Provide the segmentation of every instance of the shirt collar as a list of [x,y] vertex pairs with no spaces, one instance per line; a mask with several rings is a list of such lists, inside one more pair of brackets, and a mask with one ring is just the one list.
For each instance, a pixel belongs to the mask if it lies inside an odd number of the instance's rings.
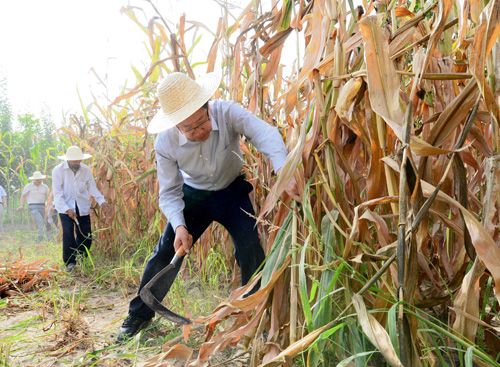
[[[213,112],[212,103],[209,102],[209,116],[211,123],[212,127],[212,131],[218,131],[219,127],[217,122],[214,118],[213,116]],[[180,131],[179,129],[175,127],[176,130],[179,138],[179,146],[182,146],[189,142],[190,142]]]

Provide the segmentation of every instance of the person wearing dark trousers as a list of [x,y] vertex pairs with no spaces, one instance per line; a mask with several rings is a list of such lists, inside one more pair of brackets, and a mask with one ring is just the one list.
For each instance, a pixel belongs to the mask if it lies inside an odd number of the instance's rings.
[[[182,73],[171,73],[159,84],[158,95],[161,109],[149,124],[148,132],[154,134],[159,133],[155,142],[157,172],[160,189],[159,196],[159,205],[168,220],[168,224],[146,265],[137,294],[130,302],[128,315],[119,330],[118,341],[122,341],[136,334],[146,326],[154,316],[154,312],[140,298],[139,291],[170,262],[176,251],[187,252],[213,221],[218,222],[227,229],[234,243],[236,260],[241,270],[241,284],[245,286],[266,257],[259,240],[254,212],[249,196],[253,188],[241,174],[243,163],[239,140],[243,136],[270,160],[276,173],[284,164],[288,153],[281,136],[276,128],[259,119],[236,103],[219,100],[210,100],[220,84],[221,77],[214,73],[206,74],[195,81]],[[154,296],[161,301],[166,296],[175,277],[159,280],[151,289]],[[299,199],[296,184],[293,179],[286,190],[293,198]],[[181,270],[178,264],[176,271]]]
[[[241,270],[241,285],[246,284],[264,259],[265,255],[260,243],[255,221],[252,217],[255,213],[248,195],[252,189],[252,185],[244,180],[243,176],[239,176],[227,188],[217,191],[198,190],[186,185],[183,186],[183,199],[185,203],[184,214],[186,225],[190,230],[194,243],[213,221],[220,223],[227,229],[234,243],[236,260]],[[140,289],[156,274],[165,266],[165,259],[171,259],[175,254],[174,245],[175,233],[170,223],[160,238],[152,256],[148,262],[140,285]],[[130,304],[130,313],[139,317],[144,320],[149,320],[154,316],[154,312],[142,302],[140,297],[136,296]],[[172,283],[164,282],[157,285],[157,289],[153,291],[157,299],[163,299]],[[179,265],[176,270],[180,269]]]
[[77,255],[81,255],[85,256],[90,248],[92,235],[91,228],[90,211],[91,197],[94,198],[104,211],[107,211],[107,205],[104,197],[96,186],[95,180],[89,167],[82,163],[82,160],[90,158],[91,154],[84,154],[80,148],[76,146],[72,146],[67,149],[66,154],[57,158],[64,161],[54,168],[52,174],[52,188],[54,199],[54,205],[59,214],[63,233],[63,261],[68,271],[72,271],[76,265]]
[[91,222],[90,215],[80,215],[77,204],[75,202],[75,207],[76,221],[67,214],[63,213],[59,213],[62,230],[63,252],[63,261],[68,267],[73,268],[78,255],[82,256],[86,256],[92,244],[91,233]]

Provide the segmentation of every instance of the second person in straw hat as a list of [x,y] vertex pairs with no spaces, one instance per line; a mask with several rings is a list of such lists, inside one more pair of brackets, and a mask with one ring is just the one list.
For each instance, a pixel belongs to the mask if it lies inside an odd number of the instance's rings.
[[47,177],[39,171],[35,171],[31,177],[28,178],[33,182],[26,185],[22,191],[20,203],[18,210],[21,210],[27,201],[30,214],[36,224],[38,233],[37,241],[42,241],[47,238],[45,214],[45,207],[47,199],[49,195],[49,188],[43,181]]
[[59,214],[63,235],[63,260],[68,271],[72,271],[75,267],[78,255],[85,256],[90,248],[92,241],[92,237],[90,213],[91,197],[93,197],[102,208],[106,211],[106,201],[104,197],[97,187],[92,173],[89,167],[81,162],[91,157],[91,154],[84,154],[80,148],[76,146],[71,146],[67,150],[65,155],[57,157],[63,161],[52,170],[52,187],[55,207]]
[[[247,284],[266,256],[260,244],[253,207],[248,195],[254,189],[241,173],[243,162],[239,139],[244,136],[271,161],[276,173],[284,164],[288,153],[279,131],[243,108],[237,103],[210,99],[220,84],[221,77],[214,73],[208,74],[194,81],[183,73],[171,73],[158,85],[158,95],[161,108],[148,126],[149,133],[159,133],[155,143],[157,170],[160,189],[159,205],[169,222],[145,268],[139,290],[170,262],[177,250],[187,251],[213,221],[219,222],[228,230],[234,243],[236,260],[241,270],[241,285]],[[118,337],[119,342],[135,334],[146,326],[155,314],[137,295],[130,303],[128,316],[122,324]],[[174,277],[159,280],[151,289],[157,299],[162,300],[168,292]],[[287,191],[294,198],[299,198],[294,180]]]

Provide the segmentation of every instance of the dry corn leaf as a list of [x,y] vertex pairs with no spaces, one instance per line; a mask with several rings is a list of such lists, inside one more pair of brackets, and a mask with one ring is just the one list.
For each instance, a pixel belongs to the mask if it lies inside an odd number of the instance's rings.
[[350,121],[352,117],[352,107],[355,99],[363,84],[362,78],[351,78],[341,87],[335,108],[335,110],[340,117],[346,119]]
[[401,138],[401,126],[404,115],[401,107],[399,95],[400,80],[393,63],[389,56],[388,49],[389,51],[388,38],[383,34],[376,16],[368,16],[358,23],[362,37],[365,50],[365,61],[367,68],[367,79],[371,108],[378,114],[383,117],[397,136]]
[[265,64],[265,68],[261,78],[263,83],[265,84],[270,82],[275,76],[279,66],[280,65],[281,55],[283,47],[282,46],[277,48],[272,51],[270,56],[269,57],[269,61]]
[[486,188],[484,199],[483,222],[485,227],[489,232],[496,243],[500,245],[500,155],[495,155],[495,156],[487,158],[485,166]]
[[167,351],[151,358],[146,361],[144,367],[173,366],[172,362],[167,362],[167,360],[175,359],[185,361],[190,361],[193,353],[193,349],[183,344],[175,344]]
[[460,93],[445,109],[439,116],[435,123],[433,125],[429,137],[429,142],[435,146],[439,146],[443,144],[445,140],[460,124],[464,122],[470,110],[477,100],[478,90],[476,82],[474,80],[470,80],[465,88]]
[[484,72],[486,59],[491,52],[493,45],[497,40],[500,33],[500,8],[498,0],[492,0],[485,8],[481,15],[481,21],[475,32],[469,63],[471,72],[474,76],[478,84],[479,89],[485,101],[487,108],[498,118],[498,107],[490,87],[486,82],[485,74]]
[[[422,69],[422,73],[425,73],[430,59],[432,54],[440,39],[442,33],[446,24],[447,18],[453,4],[451,0],[439,0],[438,3],[438,15],[436,20],[435,20],[427,46],[426,54]],[[422,74],[418,76],[417,84],[419,85]]]
[[360,215],[359,214],[364,208],[380,204],[383,204],[392,202],[396,202],[399,198],[392,196],[383,197],[370,200],[363,203],[359,205],[354,208],[354,217],[352,221],[353,224],[350,232],[345,244],[345,248],[343,253],[343,257],[346,258],[350,257],[350,252],[352,248],[353,243],[359,234]]
[[475,341],[478,325],[479,324],[472,319],[465,316],[469,315],[475,318],[479,319],[479,305],[480,291],[479,278],[483,275],[485,268],[482,262],[477,258],[476,258],[472,267],[462,281],[462,285],[454,301],[453,307],[463,312],[457,312],[455,321],[453,324],[453,329],[461,335],[465,336],[469,340],[473,342]]
[[333,322],[331,322],[315,330],[299,340],[289,346],[283,351],[279,354],[273,359],[263,364],[259,365],[259,367],[267,367],[280,366],[291,361],[293,357],[300,353],[304,351],[325,331],[333,326]]
[[368,209],[367,209],[359,219],[361,220],[365,220],[373,222],[376,226],[376,232],[378,241],[381,247],[386,246],[390,242],[390,238],[389,229],[385,220],[377,213]]
[[172,346],[169,351],[165,352],[165,358],[172,359],[186,360],[186,361],[190,360],[193,353],[193,349],[186,346],[187,345],[181,344],[177,344],[173,346]]
[[356,294],[352,297],[352,301],[357,313],[358,319],[363,331],[370,341],[382,354],[387,362],[394,367],[404,367],[397,355],[391,343],[391,339],[382,325],[371,315],[367,311],[363,298],[360,295]]
[[398,17],[404,17],[406,16],[412,18],[416,15],[405,7],[400,6],[396,6],[398,7],[395,7],[395,15]]
[[207,73],[212,72],[214,71],[219,43],[222,37],[223,29],[223,19],[219,18],[216,34],[213,42],[208,54],[207,61]]
[[302,159],[302,153],[305,143],[307,125],[304,121],[301,126],[300,135],[296,145],[288,155],[283,167],[279,170],[277,179],[266,198],[259,215],[259,221],[270,212],[274,207],[280,196],[286,189],[296,170]]
[[[234,345],[244,336],[257,326],[264,311],[269,294],[274,288],[276,283],[288,266],[290,258],[288,258],[278,270],[273,273],[267,285],[251,295],[245,298],[241,298],[242,294],[251,289],[253,282],[233,293],[228,302],[221,303],[211,315],[194,320],[195,323],[202,323],[206,324],[207,330],[206,342],[201,345],[198,356],[197,363],[205,362],[215,351],[223,349],[229,345]],[[238,317],[231,327],[226,327],[223,332],[213,336],[216,327],[220,322],[230,317]]]
[[470,17],[473,22],[477,24],[478,22],[479,24],[479,18],[481,10],[481,1],[479,0],[467,0],[466,2],[469,4],[470,8]]
[[[441,191],[438,194],[438,198],[451,205],[459,209],[462,213],[471,237],[472,243],[478,256],[483,262],[486,267],[490,272],[493,278],[495,285],[495,295],[500,304],[500,247],[496,245],[488,232],[485,228],[476,218],[473,213],[472,213],[461,205],[455,200]],[[421,180],[423,191],[425,195],[429,195],[434,191],[435,187],[425,181]]]
[[[408,44],[408,43],[412,43],[423,36],[421,34],[417,28],[413,27],[414,28],[410,28],[394,37],[390,42],[389,47],[389,53],[392,58],[400,51],[404,49]],[[415,53],[414,56],[415,58]]]
[[[359,23],[360,31],[362,36],[365,49],[365,62],[367,66],[367,81],[371,108],[378,114],[383,117],[385,121],[393,131],[396,136],[401,140],[402,136],[402,124],[404,115],[402,109],[399,96],[400,90],[400,79],[396,72],[393,61],[390,58],[389,54],[388,37],[384,36],[375,16],[370,16],[365,18]],[[415,136],[411,136],[410,144],[413,152],[419,155],[424,156],[446,154],[450,151],[432,146],[423,140]]]
[[311,37],[306,47],[303,63],[298,76],[287,93],[286,94],[286,101],[285,110],[288,112],[292,111],[296,106],[297,102],[297,96],[299,89],[306,79],[322,58],[325,45],[325,39],[327,36],[327,23],[324,22],[323,15],[318,10],[315,3],[312,13],[306,15],[302,20],[307,21],[308,25],[311,29]]
[[183,339],[186,344],[188,341],[192,326],[192,324],[187,324],[189,325],[183,325],[182,328]]
[[255,310],[259,304],[266,302],[267,297],[272,290],[275,283],[287,267],[289,260],[288,258],[280,268],[273,273],[267,285],[251,295],[244,298],[241,297],[243,294],[251,289],[252,284],[249,284],[233,294],[228,300],[222,303],[216,308],[212,314],[206,317],[200,317],[195,320],[196,323],[215,324],[226,318],[233,313],[237,313],[241,311],[246,312]]

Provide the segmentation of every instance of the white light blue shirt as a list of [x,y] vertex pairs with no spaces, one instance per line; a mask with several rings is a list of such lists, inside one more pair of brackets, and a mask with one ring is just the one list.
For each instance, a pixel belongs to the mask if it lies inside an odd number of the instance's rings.
[[244,136],[261,152],[271,160],[275,173],[284,165],[287,154],[287,150],[278,129],[261,120],[238,104],[233,102],[215,100],[209,102],[209,114],[212,126],[212,130],[208,139],[202,142],[189,141],[176,127],[167,130],[159,134],[155,143],[157,166],[157,173],[160,187],[159,198],[159,206],[175,230],[180,225],[185,225],[183,211],[184,207],[182,187],[184,183],[198,189],[213,191],[224,189],[240,175],[243,164],[242,155],[240,148],[240,137]]
[[90,200],[92,195],[100,206],[106,202],[103,196],[96,186],[95,180],[89,167],[82,163],[76,174],[72,171],[68,165],[66,160],[55,167],[52,172],[52,187],[55,207],[58,213],[64,213],[70,209],[75,210],[75,201],[78,206],[80,216],[90,215]]
[[49,189],[47,185],[43,183],[36,185],[32,182],[25,186],[22,192],[22,196],[26,195],[26,200],[28,204],[45,204],[49,193]]

